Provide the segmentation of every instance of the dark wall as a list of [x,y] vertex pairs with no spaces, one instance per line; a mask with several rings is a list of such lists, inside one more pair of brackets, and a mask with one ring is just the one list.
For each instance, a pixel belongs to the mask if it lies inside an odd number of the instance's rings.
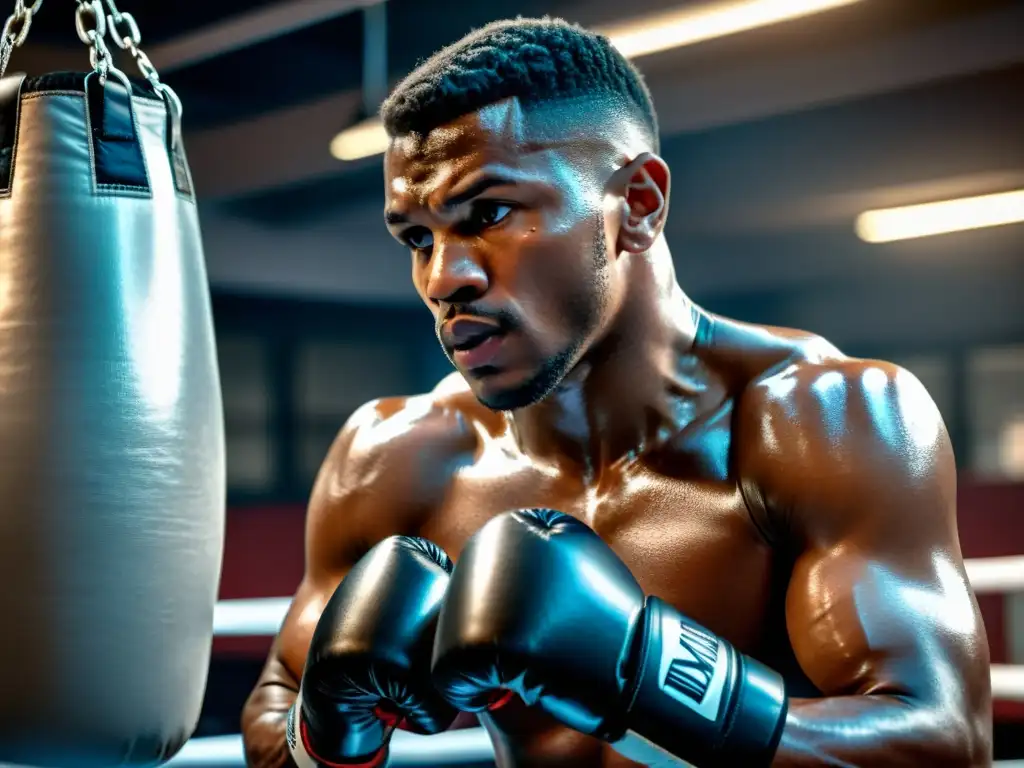
[[377,397],[413,394],[428,390],[451,369],[435,338],[431,316],[425,308],[346,305],[324,302],[255,298],[219,293],[214,296],[214,313],[221,356],[221,373],[227,424],[229,467],[229,504],[245,504],[303,500],[307,497],[317,466],[341,424],[358,405]]

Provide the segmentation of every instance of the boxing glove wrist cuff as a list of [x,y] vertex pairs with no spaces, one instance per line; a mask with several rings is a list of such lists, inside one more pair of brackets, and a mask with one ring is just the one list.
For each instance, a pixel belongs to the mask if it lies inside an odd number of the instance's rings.
[[301,688],[295,701],[289,710],[286,723],[286,742],[292,758],[298,768],[388,768],[390,762],[388,745],[386,745],[376,754],[367,759],[361,759],[357,762],[332,762],[317,756],[309,744],[308,731],[302,716],[302,695]]
[[286,724],[286,742],[292,759],[298,768],[319,768],[319,764],[308,752],[301,736],[301,692],[288,712]]
[[635,691],[626,719],[626,726],[637,735],[675,756],[706,768],[741,765],[754,767],[770,765],[779,743],[787,712],[785,685],[781,676],[755,660],[741,654],[727,642],[692,621],[661,600],[650,597],[645,607],[645,636],[637,663]]

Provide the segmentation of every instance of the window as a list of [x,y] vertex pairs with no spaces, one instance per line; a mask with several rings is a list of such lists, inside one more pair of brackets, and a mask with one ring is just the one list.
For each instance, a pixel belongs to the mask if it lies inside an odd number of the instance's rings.
[[1024,480],[1024,345],[979,350],[969,357],[967,379],[971,424],[973,470],[982,477]]
[[265,342],[256,338],[226,336],[217,340],[222,392],[224,402],[227,463],[227,482],[230,492],[265,493],[273,488],[277,476],[271,429],[272,397],[269,377],[268,352]]
[[347,419],[358,407],[376,398],[410,393],[416,390],[415,369],[415,354],[405,345],[376,341],[320,341],[303,343],[298,351],[295,387],[296,439],[296,466],[302,482],[308,484],[312,482],[337,432]]

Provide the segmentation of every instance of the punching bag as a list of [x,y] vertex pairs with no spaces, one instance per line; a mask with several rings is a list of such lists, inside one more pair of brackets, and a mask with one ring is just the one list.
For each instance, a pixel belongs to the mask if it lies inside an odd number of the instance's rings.
[[205,691],[223,546],[225,481],[223,417],[209,295],[194,192],[181,140],[180,106],[172,93],[105,67],[102,71],[0,79],[0,757],[0,763],[43,766],[151,765],[170,758],[194,732]]

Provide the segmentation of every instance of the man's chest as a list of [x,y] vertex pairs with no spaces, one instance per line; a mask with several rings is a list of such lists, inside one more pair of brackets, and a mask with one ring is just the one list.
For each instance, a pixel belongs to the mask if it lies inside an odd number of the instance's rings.
[[508,510],[536,507],[556,509],[586,522],[624,562],[647,594],[656,595],[745,650],[758,644],[771,600],[773,562],[770,549],[759,539],[736,483],[727,477],[708,477],[706,472],[691,472],[669,475],[644,465],[585,488],[562,473],[546,471],[522,463],[490,461],[485,457],[455,480],[443,508],[434,516],[423,534],[444,548],[456,561],[467,540],[488,520]]

